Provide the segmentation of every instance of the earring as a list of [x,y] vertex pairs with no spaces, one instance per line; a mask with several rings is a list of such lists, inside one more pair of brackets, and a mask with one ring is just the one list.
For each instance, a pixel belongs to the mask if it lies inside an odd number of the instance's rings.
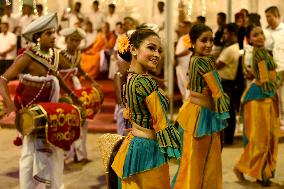
[[136,56],[138,54],[133,54],[133,56]]
[[37,38],[37,46],[40,47],[40,38]]

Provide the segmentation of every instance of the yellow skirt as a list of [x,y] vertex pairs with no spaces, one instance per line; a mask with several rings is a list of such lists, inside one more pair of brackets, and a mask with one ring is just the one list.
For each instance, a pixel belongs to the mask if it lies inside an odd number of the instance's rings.
[[245,147],[244,151],[235,167],[241,172],[246,174],[256,179],[262,180],[267,179],[272,177],[276,167],[277,154],[278,150],[278,144],[280,123],[277,114],[276,103],[270,98],[262,100],[255,100],[247,102],[244,106],[244,117],[245,133],[244,133],[248,140],[248,142]]
[[170,185],[169,168],[168,164],[165,164],[157,168],[151,170],[136,174],[126,179],[122,179],[121,182],[122,189],[170,189]]
[[197,105],[191,103],[187,101],[182,107],[177,120],[182,128],[184,133],[180,135],[183,136],[182,151],[182,156],[179,167],[176,177],[174,185],[174,189],[222,189],[222,173],[221,156],[221,152],[220,133],[214,133],[211,135],[206,135],[200,138],[194,137],[194,132],[198,124],[199,111],[201,107]]

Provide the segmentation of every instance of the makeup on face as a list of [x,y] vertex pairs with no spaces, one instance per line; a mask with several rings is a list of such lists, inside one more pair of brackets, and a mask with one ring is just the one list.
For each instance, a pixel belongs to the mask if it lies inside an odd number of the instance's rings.
[[212,51],[213,43],[213,33],[210,31],[205,31],[207,32],[203,32],[199,37],[200,38],[197,38],[195,45],[195,52],[197,55],[204,56],[210,55],[211,51]]
[[161,41],[157,36],[149,36],[140,46],[139,50],[138,51],[137,61],[146,69],[155,69],[158,64],[160,61],[162,52]]
[[250,35],[250,40],[253,46],[256,47],[264,47],[265,37],[263,31],[261,27],[255,27],[251,30]]

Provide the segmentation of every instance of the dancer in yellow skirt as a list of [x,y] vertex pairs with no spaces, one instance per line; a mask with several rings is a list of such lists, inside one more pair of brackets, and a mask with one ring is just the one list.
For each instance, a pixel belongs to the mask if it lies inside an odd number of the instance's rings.
[[170,124],[166,114],[167,104],[167,99],[159,89],[156,81],[151,78],[148,74],[148,70],[155,69],[161,57],[161,40],[155,32],[149,29],[137,29],[131,34],[129,38],[127,36],[121,37],[118,41],[118,52],[122,58],[131,63],[129,72],[127,78],[127,82],[124,87],[123,94],[123,99],[126,109],[124,116],[129,120],[132,126],[132,130],[124,140],[112,164],[112,167],[118,177],[118,188],[129,189],[148,189],[152,188],[163,189],[169,189],[170,185],[169,168],[167,162],[170,158],[180,158],[180,153],[179,148],[180,140],[178,131]]
[[280,126],[276,93],[277,86],[276,65],[266,49],[264,49],[264,44],[265,38],[262,30],[260,26],[255,26],[250,28],[249,33],[249,38],[253,46],[252,74],[255,78],[251,84],[247,88],[242,97],[242,109],[244,125],[244,142],[245,146],[244,151],[234,168],[234,171],[239,180],[245,180],[243,173],[246,174],[254,178],[264,186],[267,186],[271,184],[269,179],[273,177],[275,172],[278,146],[279,130]]
[[190,96],[184,103],[180,110],[175,124],[179,129],[182,141],[182,156],[179,165],[178,171],[172,183],[174,189],[222,189],[222,183],[221,147],[220,133],[227,125],[226,119],[229,117],[229,98],[224,92],[222,88],[219,76],[215,68],[215,59],[210,56],[213,45],[212,29],[203,24],[193,26],[189,35],[193,46],[193,54],[189,66],[189,83],[188,88],[190,91]]

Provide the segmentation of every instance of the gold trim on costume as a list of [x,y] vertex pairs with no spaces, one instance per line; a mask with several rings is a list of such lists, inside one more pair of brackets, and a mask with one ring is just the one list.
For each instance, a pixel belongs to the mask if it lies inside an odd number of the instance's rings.
[[262,83],[267,82],[269,81],[269,77],[268,72],[267,70],[265,61],[263,61],[265,60],[261,61],[258,63],[259,75],[259,81]]
[[220,98],[222,96],[222,92],[214,75],[212,71],[210,72],[209,72],[203,75],[204,78],[206,82],[212,93],[212,97],[215,98]]
[[146,97],[146,103],[149,110],[151,114],[151,117],[153,121],[153,128],[154,128],[156,132],[158,132],[164,129],[168,126],[166,118],[159,98],[158,93],[159,92],[155,91],[150,94],[150,95]]
[[197,92],[191,91],[190,92],[189,101],[194,104],[204,107],[208,108],[208,109],[212,110],[214,109],[214,105],[212,97],[210,96],[205,95]]

